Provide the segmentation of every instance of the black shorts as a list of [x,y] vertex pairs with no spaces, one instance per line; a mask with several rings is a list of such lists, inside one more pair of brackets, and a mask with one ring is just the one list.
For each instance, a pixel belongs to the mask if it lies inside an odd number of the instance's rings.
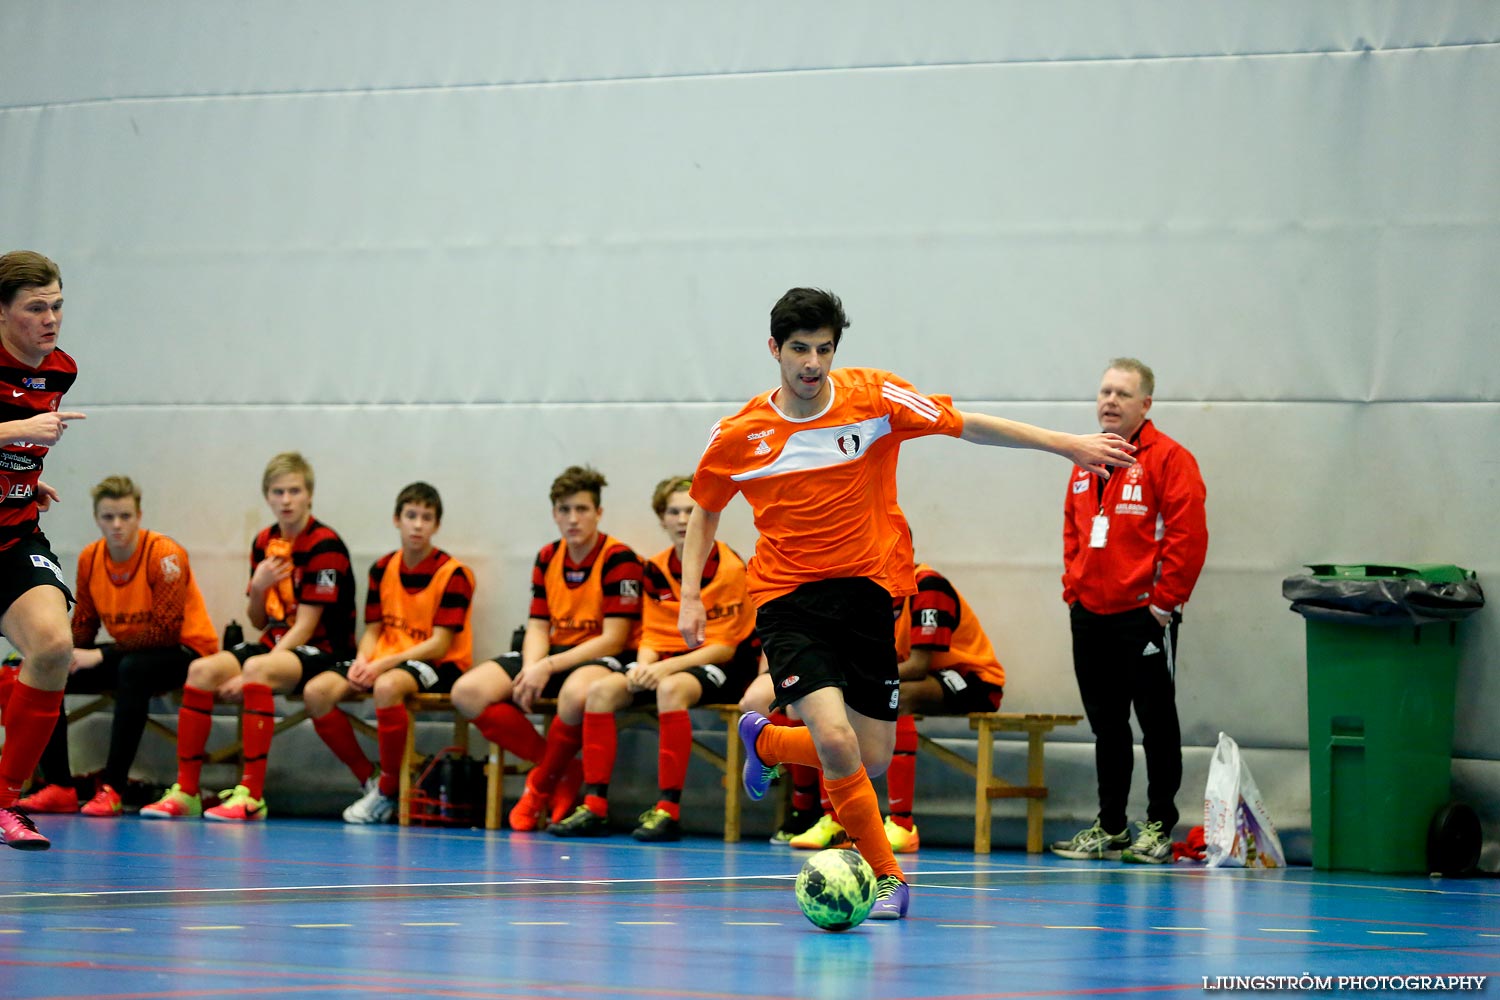
[[931,672],[931,676],[938,680],[942,688],[943,714],[961,715],[999,711],[1004,689],[974,676],[966,675],[956,669],[939,669]]
[[[311,645],[303,645],[294,648],[291,652],[296,656],[301,667],[301,676],[289,693],[300,693],[308,680],[325,671],[335,670],[339,667],[341,660],[333,654],[325,652]],[[273,649],[262,641],[239,643],[228,650],[237,660],[242,667],[249,658],[270,653]]]
[[[759,666],[760,644],[757,639],[751,639],[740,645],[732,659],[728,663],[693,666],[683,672],[697,679],[701,689],[698,705],[737,704],[757,674]],[[656,690],[643,690],[635,693],[631,703],[633,707],[648,707],[656,704]],[[631,664],[626,664],[621,671],[628,669]]]
[[[603,666],[615,672],[623,671],[628,664],[636,659],[636,650],[626,650],[615,656],[608,656],[586,661],[566,670],[553,673],[540,695],[541,698],[556,699],[567,677],[580,666]],[[522,658],[520,652],[508,652],[492,658],[501,666],[512,680],[518,676],[522,668]],[[566,651],[573,647],[561,646],[554,646],[549,649],[549,655],[555,655]]]
[[62,591],[70,609],[76,601],[66,584],[61,570],[45,536],[39,531],[19,540],[9,548],[0,552],[0,618],[25,593],[39,586],[52,586]]
[[[434,666],[426,661],[414,660],[406,660],[396,665],[393,669],[405,672],[415,680],[421,693],[445,694],[450,693],[454,684],[462,674],[462,670],[454,663],[447,662]],[[333,666],[332,671],[346,678],[353,663],[352,659],[338,662]]]
[[774,682],[775,707],[790,705],[815,690],[827,687],[841,687],[846,705],[867,717],[893,722],[898,714],[899,682],[892,616],[892,597],[886,590],[867,578],[841,578],[805,584],[763,605],[757,613],[757,628]]

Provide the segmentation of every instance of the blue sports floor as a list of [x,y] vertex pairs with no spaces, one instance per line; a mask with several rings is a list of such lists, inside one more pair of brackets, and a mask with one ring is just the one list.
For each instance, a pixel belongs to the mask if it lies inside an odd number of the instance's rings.
[[55,846],[45,854],[0,850],[0,998],[35,998],[360,997],[549,998],[984,998],[1074,996],[1203,996],[1203,977],[1500,974],[1500,883],[1293,870],[1253,873],[1077,862],[1005,852],[982,858],[957,849],[928,849],[903,859],[915,890],[910,918],[832,934],[811,927],[796,908],[790,881],[805,855],[758,842],[730,846],[708,839],[644,846],[625,836],[581,842],[540,835],[347,827],[335,822],[280,819],[252,827],[40,816]]

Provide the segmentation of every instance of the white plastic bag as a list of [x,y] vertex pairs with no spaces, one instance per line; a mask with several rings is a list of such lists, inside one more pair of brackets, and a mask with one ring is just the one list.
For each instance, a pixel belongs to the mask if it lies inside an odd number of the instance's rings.
[[1278,835],[1255,782],[1234,739],[1221,732],[1211,763],[1205,790],[1204,813],[1205,864],[1210,867],[1285,867],[1285,857]]

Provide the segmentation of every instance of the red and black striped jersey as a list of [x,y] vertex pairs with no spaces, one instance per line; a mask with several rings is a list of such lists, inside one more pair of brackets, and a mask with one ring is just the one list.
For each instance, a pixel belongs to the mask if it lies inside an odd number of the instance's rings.
[[629,547],[607,535],[601,533],[596,545],[581,561],[574,563],[562,539],[547,543],[539,552],[533,568],[530,618],[549,620],[551,645],[571,647],[603,633],[603,618],[622,617],[634,621],[629,647],[634,650],[639,640],[643,575],[641,560]]
[[893,601],[896,618],[896,643],[903,658],[909,655],[910,649],[925,649],[932,655],[929,662],[931,670],[950,669],[966,675],[972,674],[998,687],[1004,687],[1005,673],[981,624],[970,606],[949,580],[930,566],[918,564],[915,571],[918,592],[910,597]]
[[[756,615],[748,596],[747,571],[744,561],[723,540],[716,540],[706,561],[702,576],[702,599],[706,615],[706,643],[738,647],[753,636]],[[649,648],[665,657],[680,655],[689,650],[676,626],[680,610],[681,562],[674,548],[669,547],[646,561],[644,578],[646,599],[643,604],[641,648]]]
[[[0,422],[23,421],[39,414],[58,411],[64,393],[71,388],[77,376],[77,365],[72,357],[60,349],[53,349],[38,368],[33,368],[17,359],[0,344]],[[18,540],[39,531],[35,493],[49,447],[25,442],[17,442],[0,447],[0,550],[8,548]]]
[[466,670],[472,663],[472,640],[468,628],[474,590],[474,579],[470,570],[445,552],[435,549],[414,567],[405,566],[400,550],[382,556],[370,569],[365,612],[366,624],[381,626],[376,656],[394,655],[427,640],[435,628],[441,627],[453,630],[454,638],[446,654],[438,662],[451,662]]
[[[293,542],[291,553],[293,567],[288,596],[281,601],[283,609],[280,615],[271,615],[268,601],[268,616],[272,618],[262,635],[269,645],[278,642],[290,628],[296,617],[296,608],[302,603],[321,605],[324,610],[309,644],[335,656],[351,656],[355,647],[355,585],[349,553],[339,535],[331,528],[311,517],[306,526]],[[272,524],[260,532],[253,541],[250,559],[252,576],[256,566],[267,558],[269,548],[285,546],[279,526]]]

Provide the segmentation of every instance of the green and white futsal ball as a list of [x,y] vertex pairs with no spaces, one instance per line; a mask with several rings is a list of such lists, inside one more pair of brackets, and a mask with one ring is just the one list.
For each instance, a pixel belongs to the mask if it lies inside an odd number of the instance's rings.
[[847,849],[830,849],[817,852],[804,865],[795,882],[796,898],[802,911],[809,921],[820,928],[831,931],[843,931],[856,926],[866,918],[876,901],[876,878],[870,866],[856,851]]

